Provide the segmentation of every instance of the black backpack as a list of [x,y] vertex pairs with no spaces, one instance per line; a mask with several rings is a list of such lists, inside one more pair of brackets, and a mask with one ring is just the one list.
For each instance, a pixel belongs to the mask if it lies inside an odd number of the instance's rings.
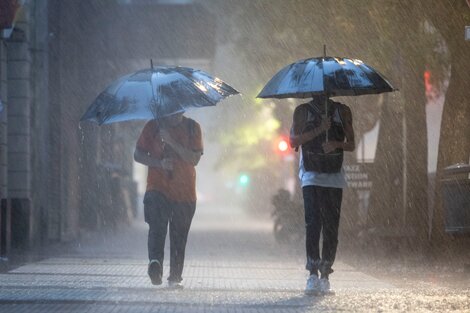
[[[322,145],[326,142],[326,132],[324,132],[307,143],[302,145],[302,155],[304,167],[306,171],[312,171],[320,173],[337,173],[341,171],[344,155],[342,149],[337,149],[327,154],[324,153]],[[328,131],[328,136],[329,140],[340,141],[344,141],[345,135],[341,114],[341,104],[328,99],[328,116],[331,120],[331,127]],[[315,103],[311,102],[309,103],[305,103],[307,115],[307,122],[304,131],[309,131],[319,126],[321,122],[324,113]],[[335,121],[334,117],[337,112],[339,117],[339,122]]]

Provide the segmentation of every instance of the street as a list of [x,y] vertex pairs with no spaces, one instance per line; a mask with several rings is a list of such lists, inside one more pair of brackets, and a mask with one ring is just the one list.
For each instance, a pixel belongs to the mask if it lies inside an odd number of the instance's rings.
[[[0,312],[449,312],[470,312],[470,30],[470,0],[435,1],[211,0],[0,0]],[[146,214],[156,235],[151,237],[151,258],[161,260],[163,237],[160,223],[170,217],[165,208],[173,209],[174,268],[168,285],[170,257],[169,237],[165,249],[162,286],[153,286],[148,276],[148,229],[141,206],[145,197],[147,207],[163,210]],[[334,265],[329,280],[333,293],[306,296],[306,245],[313,275],[318,263],[325,277]],[[328,291],[328,281],[310,278],[307,292]],[[190,226],[188,215],[176,211],[192,209],[197,198],[196,214]],[[160,282],[158,264],[150,263],[153,282]],[[185,252],[182,242],[191,227]],[[183,289],[180,282],[184,251]]]
[[[80,243],[63,249],[57,255],[24,265],[0,275],[0,312],[317,312],[409,312],[470,312],[470,289],[426,283],[403,285],[373,277],[350,266],[339,256],[331,281],[335,294],[326,296],[307,296],[303,294],[306,276],[302,247],[282,247],[275,243],[271,231],[271,224],[260,217],[250,217],[234,209],[212,209],[200,207],[196,213],[188,244],[185,270],[183,275],[185,290],[170,290],[164,285],[156,287],[151,285],[146,273],[146,226],[140,219],[129,228],[122,227],[117,233],[108,232],[80,237]],[[164,279],[168,271],[168,265],[165,261]]]

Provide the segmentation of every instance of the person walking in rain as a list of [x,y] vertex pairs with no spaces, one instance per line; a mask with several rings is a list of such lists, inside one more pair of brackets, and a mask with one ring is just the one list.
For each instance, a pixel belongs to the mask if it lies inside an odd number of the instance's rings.
[[[324,96],[313,96],[312,101],[302,104],[295,109],[293,119],[290,136],[290,143],[293,148],[301,147],[301,151],[299,167],[299,176],[303,193],[306,230],[306,268],[309,272],[305,292],[309,294],[326,293],[330,292],[329,276],[333,271],[332,266],[335,260],[338,241],[338,234],[342,197],[342,189],[347,186],[342,166],[343,160],[343,151],[353,151],[355,147],[354,134],[352,123],[352,115],[348,106],[328,99]],[[321,256],[319,246],[321,232],[323,236]],[[327,101],[328,114],[325,119],[325,101]]]
[[185,255],[185,248],[190,227],[196,206],[196,191],[195,187],[196,177],[195,167],[198,163],[203,153],[203,145],[200,125],[192,119],[185,117],[181,112],[166,117],[151,120],[145,125],[136,145],[134,156],[135,161],[148,166],[147,186],[144,198],[144,211],[145,221],[149,224],[148,243],[148,253],[149,259],[148,274],[153,285],[162,285],[162,278],[165,241],[169,224],[170,242],[170,271],[168,279],[168,286],[174,288],[183,288],[182,277]]

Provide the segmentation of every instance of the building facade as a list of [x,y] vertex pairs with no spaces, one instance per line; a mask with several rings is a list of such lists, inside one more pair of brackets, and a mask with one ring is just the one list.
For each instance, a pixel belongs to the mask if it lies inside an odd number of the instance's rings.
[[[131,219],[135,216],[136,198],[136,184],[133,180],[133,148],[140,128],[123,124],[100,126],[79,123],[80,117],[93,100],[111,81],[124,74],[148,66],[151,58],[155,64],[198,63],[209,66],[214,53],[215,28],[212,16],[201,7],[188,1],[174,5],[149,1],[95,1],[50,0],[46,1],[20,1],[11,25],[3,25],[0,45],[0,97],[2,110],[0,114],[0,189],[1,207],[0,224],[1,262],[3,266],[16,257],[38,254],[45,245],[76,240],[81,232],[109,226],[114,228],[117,223]],[[156,19],[165,19],[168,29],[150,28],[141,25],[153,25]],[[130,25],[128,21],[140,21]],[[191,41],[194,36],[200,40]],[[191,25],[187,23],[199,20]]]

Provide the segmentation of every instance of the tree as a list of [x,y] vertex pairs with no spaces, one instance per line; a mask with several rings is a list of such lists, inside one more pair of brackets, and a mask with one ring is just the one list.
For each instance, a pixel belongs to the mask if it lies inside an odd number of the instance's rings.
[[445,101],[441,129],[438,160],[436,195],[437,202],[434,214],[432,232],[433,241],[441,243],[445,241],[444,226],[444,209],[441,201],[441,187],[439,182],[442,177],[442,172],[445,167],[459,162],[468,163],[470,155],[470,122],[470,106],[469,102],[470,94],[470,82],[468,78],[470,71],[470,60],[467,55],[470,50],[470,42],[463,39],[464,26],[470,25],[470,9],[464,0],[451,0],[447,1],[419,1],[425,10],[426,15],[443,37],[448,48],[450,56],[451,73]]

